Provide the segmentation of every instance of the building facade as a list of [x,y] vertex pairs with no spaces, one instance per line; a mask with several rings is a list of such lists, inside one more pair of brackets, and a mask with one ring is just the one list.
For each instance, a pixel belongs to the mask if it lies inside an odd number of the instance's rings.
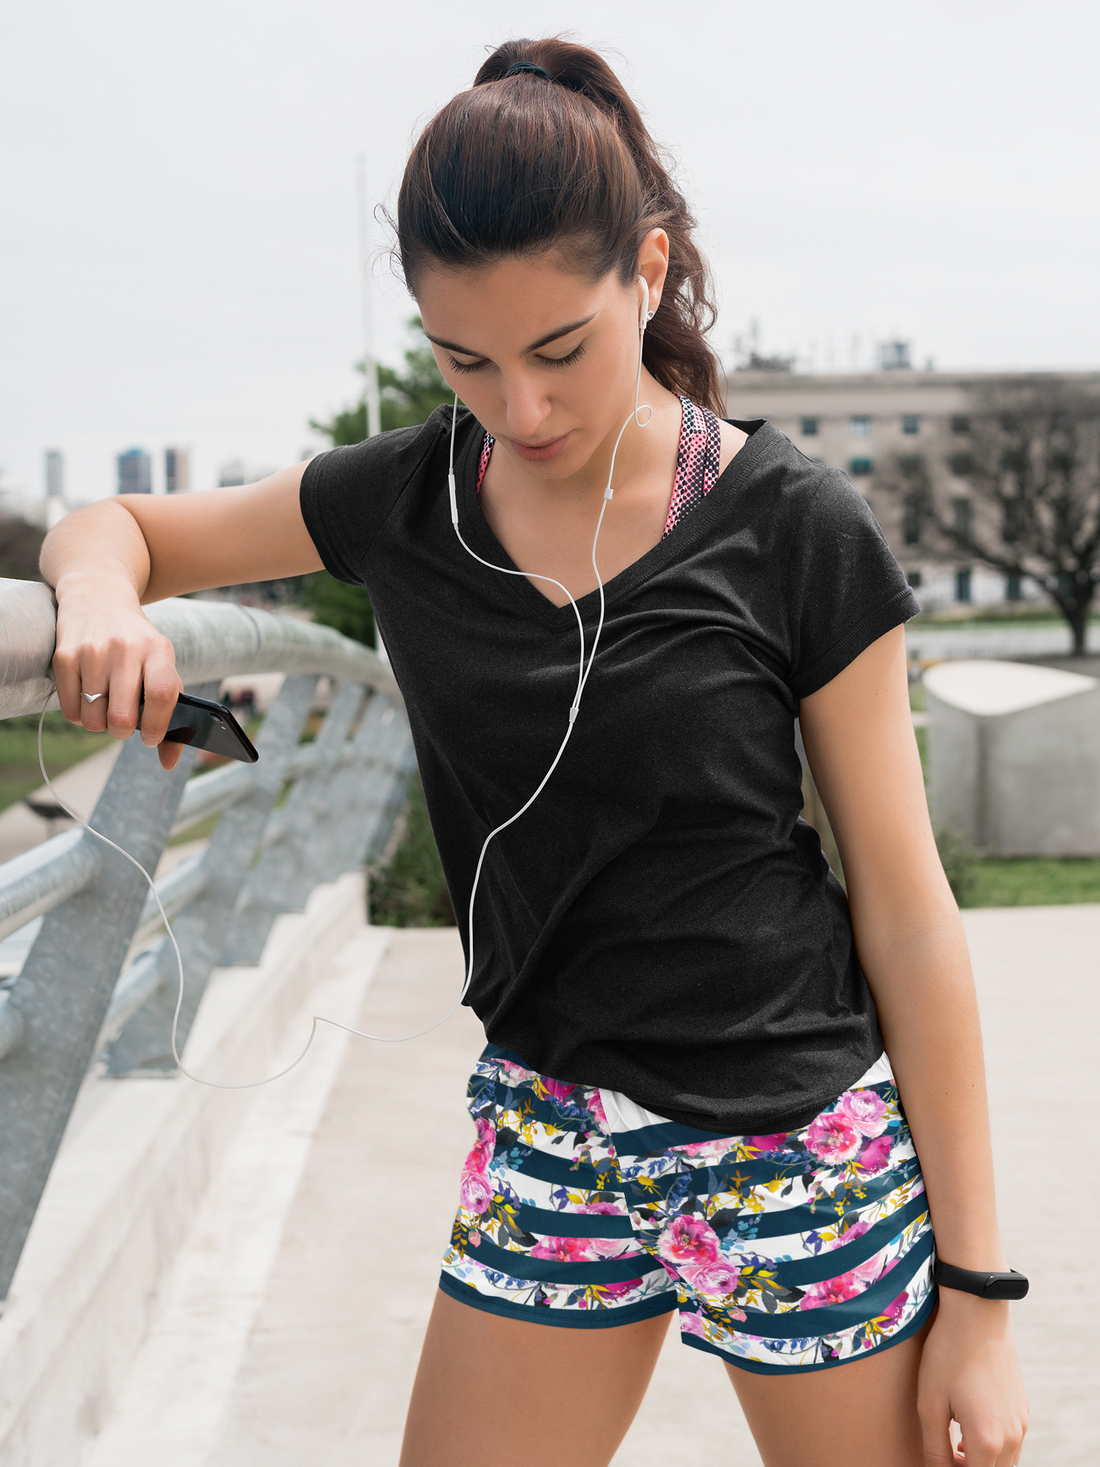
[[166,447],[165,452],[165,478],[166,492],[170,494],[188,492],[190,488],[190,476],[189,453],[187,449],[176,447]]
[[941,508],[961,530],[984,506],[974,505],[969,484],[955,475],[950,464],[966,451],[973,419],[987,394],[1039,377],[1077,387],[1100,388],[1100,373],[1032,374],[916,371],[904,368],[856,374],[800,374],[788,371],[741,370],[727,376],[727,413],[736,419],[768,418],[808,457],[844,470],[871,506],[895,554],[926,610],[1041,596],[1034,586],[960,558],[953,561],[933,553],[917,497],[906,493],[898,465],[920,465]]
[[117,456],[118,494],[137,493],[148,494],[152,492],[152,468],[151,457],[144,449],[133,448]]

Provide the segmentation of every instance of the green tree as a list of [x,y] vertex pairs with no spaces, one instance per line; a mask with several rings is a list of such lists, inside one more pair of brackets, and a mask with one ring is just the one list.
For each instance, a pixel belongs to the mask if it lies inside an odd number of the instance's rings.
[[[411,782],[402,835],[387,867],[371,871],[370,898],[371,921],[384,925],[407,926],[451,925],[454,917],[418,777]],[[382,431],[422,423],[438,405],[453,400],[424,336],[419,316],[412,317],[408,324],[416,339],[404,355],[404,372],[382,365],[378,367]],[[322,571],[307,583],[302,601],[313,609],[316,620],[370,646],[374,640],[374,623],[369,598],[364,588],[344,585]],[[355,445],[367,437],[367,417],[364,399],[324,421],[311,420],[311,427],[329,438],[334,446]]]
[[[405,367],[403,373],[381,363],[378,367],[382,431],[423,423],[437,406],[453,401],[453,395],[439,371],[429,344],[424,336],[420,316],[415,315],[406,323],[415,340],[404,354]],[[363,442],[367,435],[366,402],[361,398],[359,402],[338,412],[327,422],[310,419],[310,427],[330,438],[335,447]],[[365,363],[358,363],[355,370],[365,374]]]
[[[378,368],[382,431],[423,423],[437,406],[454,399],[438,369],[432,351],[423,335],[420,316],[412,316],[407,324],[415,339],[404,355],[405,366],[402,373],[381,363]],[[327,571],[321,571],[303,589],[302,602],[314,612],[315,620],[370,646],[374,644],[374,619],[366,590],[338,582]],[[357,444],[367,437],[367,416],[364,398],[357,403],[344,408],[327,421],[310,420],[310,427],[328,437],[335,447]],[[359,363],[356,370],[365,373],[365,364]]]
[[17,518],[3,517],[0,521],[0,577],[27,580],[41,580],[38,568],[39,554],[44,536],[44,531]]

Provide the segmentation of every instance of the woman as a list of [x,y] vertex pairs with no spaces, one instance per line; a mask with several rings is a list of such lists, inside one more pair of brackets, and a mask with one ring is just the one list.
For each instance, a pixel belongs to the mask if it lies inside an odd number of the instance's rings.
[[[477,889],[469,997],[490,1039],[470,1084],[477,1135],[411,1402],[403,1464],[608,1463],[640,1403],[673,1309],[687,1344],[723,1358],[767,1467],[951,1463],[950,1420],[961,1422],[967,1467],[1016,1464],[1027,1415],[1004,1302],[933,1285],[933,1247],[956,1270],[1006,1270],[996,1224],[978,1022],[963,932],[932,841],[909,712],[902,623],[918,608],[868,509],[843,476],[804,459],[769,423],[722,421],[718,371],[701,332],[712,316],[691,219],[632,103],[595,53],[554,40],[505,44],[424,131],[406,168],[397,217],[399,256],[444,377],[468,406],[241,487],[187,498],[103,501],[69,517],[47,538],[42,565],[59,598],[56,685],[67,718],[126,737],[145,687],[144,742],[159,745],[179,687],[170,648],[142,616],[140,603],[200,588],[329,570],[367,587],[410,713],[426,793],[456,910],[465,913],[485,837],[529,800],[570,730],[560,761],[534,805],[489,844]],[[801,810],[795,718],[845,864],[846,898]],[[578,707],[578,618],[599,649]]]

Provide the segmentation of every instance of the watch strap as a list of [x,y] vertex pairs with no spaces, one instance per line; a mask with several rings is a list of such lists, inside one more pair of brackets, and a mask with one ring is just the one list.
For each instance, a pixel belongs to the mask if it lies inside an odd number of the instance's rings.
[[1020,1300],[1028,1294],[1029,1282],[1026,1276],[1013,1270],[1006,1272],[973,1271],[960,1268],[937,1259],[933,1271],[935,1282],[940,1286],[966,1292],[991,1300]]

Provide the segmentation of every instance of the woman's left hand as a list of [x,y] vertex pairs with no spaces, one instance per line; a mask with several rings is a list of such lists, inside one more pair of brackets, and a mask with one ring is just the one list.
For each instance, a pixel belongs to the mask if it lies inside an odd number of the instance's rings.
[[[1029,1408],[1010,1327],[1008,1302],[987,1300],[955,1290],[941,1289],[935,1322],[924,1344],[918,1380],[918,1411],[922,1429],[925,1460],[929,1467],[1017,1467],[1028,1422]],[[963,1434],[958,1453],[950,1446],[950,1421],[957,1421]]]

